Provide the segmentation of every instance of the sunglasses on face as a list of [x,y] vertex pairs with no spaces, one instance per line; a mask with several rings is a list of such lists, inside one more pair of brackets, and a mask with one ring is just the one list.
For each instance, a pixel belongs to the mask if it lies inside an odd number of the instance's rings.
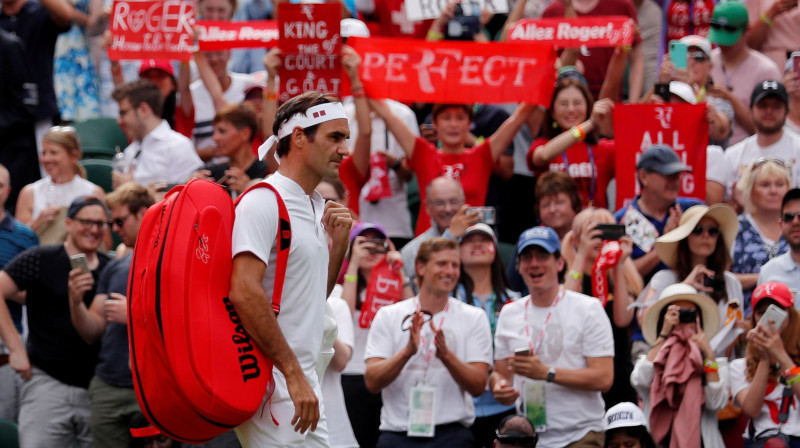
[[706,226],[698,225],[692,230],[691,234],[695,236],[699,236],[703,234],[704,231],[708,233],[709,236],[714,237],[718,236],[721,232],[717,226]]
[[782,216],[782,221],[786,223],[793,222],[796,217],[800,217],[800,212],[796,212],[792,213],[788,212],[784,212]]
[[535,447],[537,442],[538,437],[535,435],[504,435],[500,434],[498,430],[496,430],[496,440],[502,444],[507,445],[525,447]]
[[130,215],[130,214],[123,217],[115,218],[113,218],[108,221],[108,225],[113,226],[115,225],[119,227],[122,227],[124,223]]
[[711,19],[710,24],[711,28],[724,31],[726,32],[733,33],[738,31],[744,29],[744,26],[740,26],[725,24]]

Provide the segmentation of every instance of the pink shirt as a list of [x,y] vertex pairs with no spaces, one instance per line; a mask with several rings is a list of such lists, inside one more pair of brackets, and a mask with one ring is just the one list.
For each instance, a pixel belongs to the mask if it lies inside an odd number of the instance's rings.
[[[787,59],[786,52],[800,50],[800,7],[796,7],[791,10],[784,13],[776,17],[773,22],[773,26],[769,28],[764,42],[760,50],[764,54],[774,61],[782,71]],[[744,0],[747,7],[751,26],[760,21],[761,21],[760,14],[766,12],[769,8],[777,0]]]
[[[782,76],[774,62],[761,53],[748,48],[749,54],[738,66],[732,69],[723,70],[722,56],[719,48],[713,50],[711,59],[713,66],[711,73],[712,78],[715,85],[726,86],[731,90],[732,96],[746,108],[750,109],[750,99],[752,92],[756,85],[765,80],[781,80]],[[733,134],[728,145],[738,143],[749,135],[734,118],[733,129]]]

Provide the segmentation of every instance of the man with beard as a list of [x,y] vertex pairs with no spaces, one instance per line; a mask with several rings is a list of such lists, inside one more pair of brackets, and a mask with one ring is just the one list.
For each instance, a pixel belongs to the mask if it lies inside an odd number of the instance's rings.
[[758,279],[758,285],[768,282],[779,282],[787,285],[797,300],[800,289],[800,187],[788,191],[782,200],[781,217],[781,225],[782,235],[789,245],[789,251],[772,259],[761,268]]
[[800,157],[800,137],[783,130],[788,112],[788,95],[785,86],[777,80],[765,80],[757,85],[751,94],[750,115],[756,130],[755,134],[728,148],[725,153],[724,163],[716,164],[708,167],[707,179],[724,185],[728,198],[736,182],[738,181],[743,168],[751,163],[758,163],[760,158],[770,159],[783,161],[791,170],[792,185],[800,185],[800,166],[797,162]]

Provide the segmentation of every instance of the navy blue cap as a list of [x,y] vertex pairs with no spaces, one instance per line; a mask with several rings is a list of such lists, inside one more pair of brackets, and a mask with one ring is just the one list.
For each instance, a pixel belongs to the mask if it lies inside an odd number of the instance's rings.
[[516,250],[515,255],[519,256],[524,249],[530,246],[535,245],[541,247],[552,254],[560,250],[560,240],[557,234],[552,228],[544,226],[536,226],[528,229],[521,234],[516,245]]

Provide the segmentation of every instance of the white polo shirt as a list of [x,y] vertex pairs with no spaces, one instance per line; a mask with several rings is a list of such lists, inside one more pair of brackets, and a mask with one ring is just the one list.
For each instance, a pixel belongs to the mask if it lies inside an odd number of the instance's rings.
[[[326,303],[327,277],[329,253],[324,229],[321,221],[325,202],[317,191],[310,196],[293,180],[276,172],[265,181],[275,186],[287,207],[291,222],[292,236],[278,322],[282,333],[318,398],[321,394],[320,382],[315,370],[321,347]],[[274,193],[265,187],[248,192],[237,207],[232,240],[232,256],[249,251],[268,265],[261,285],[268,297],[272,296],[277,256],[275,240],[277,232],[279,215]],[[290,423],[294,410],[283,375],[277,368],[273,368],[275,390],[265,411],[256,413],[250,421],[237,428],[238,436],[258,446],[326,446],[320,441],[322,434],[327,444],[327,427],[323,416],[315,434],[309,431],[304,435],[294,432]],[[276,427],[272,421],[271,412],[281,425]],[[324,416],[324,410],[321,406],[319,415]],[[268,393],[264,401],[270,398]]]
[[[421,384],[424,373],[426,378],[425,385],[435,388],[434,425],[458,423],[468,427],[475,421],[474,403],[468,392],[461,388],[435,353],[432,341],[433,332],[429,324],[424,324],[420,334],[420,345],[416,353],[408,360],[396,380],[382,390],[383,403],[380,427],[381,431],[407,431],[409,411],[408,405],[411,387]],[[491,331],[486,313],[481,309],[464,303],[451,297],[445,310],[434,315],[432,319],[437,329],[444,318],[442,326],[448,348],[460,360],[465,363],[480,362],[492,366],[492,352]],[[401,331],[401,323],[404,317],[417,311],[418,298],[412,298],[381,308],[376,315],[369,332],[364,358],[391,358],[408,344],[410,331]],[[426,363],[423,354],[427,349],[428,343],[433,351]]]
[[200,168],[203,163],[197,154],[191,141],[186,137],[170,128],[167,121],[163,120],[160,124],[140,141],[134,141],[125,149],[124,154],[127,161],[135,167],[133,171],[133,181],[143,185],[147,185],[153,182],[182,183],[186,182],[191,173]]

